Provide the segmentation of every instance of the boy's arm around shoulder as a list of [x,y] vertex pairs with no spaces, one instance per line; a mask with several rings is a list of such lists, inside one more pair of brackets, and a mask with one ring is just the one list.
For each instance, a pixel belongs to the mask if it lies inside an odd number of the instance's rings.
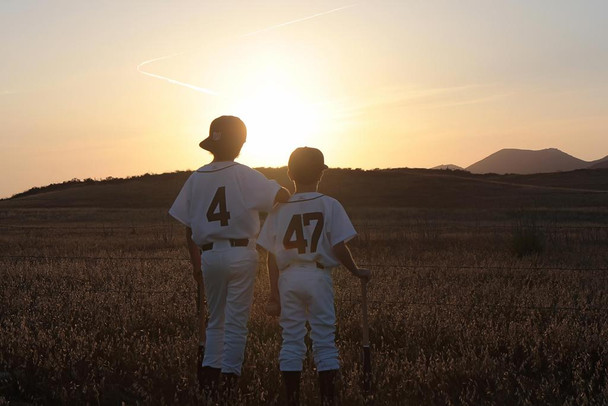
[[241,165],[237,167],[240,172],[238,179],[239,187],[245,201],[245,206],[249,209],[261,212],[270,212],[275,204],[285,202],[289,199],[290,195],[289,191],[280,185],[276,180],[270,179],[260,172],[245,165]]
[[359,268],[354,261],[351,253],[349,249],[344,241],[342,241],[333,246],[333,250],[334,254],[341,263],[355,276],[367,282],[371,279],[371,271],[363,268]]

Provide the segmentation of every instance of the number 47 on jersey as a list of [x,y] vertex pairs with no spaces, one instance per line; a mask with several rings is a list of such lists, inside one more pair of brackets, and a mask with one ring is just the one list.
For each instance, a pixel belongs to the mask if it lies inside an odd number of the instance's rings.
[[322,232],[324,221],[323,213],[319,212],[311,212],[313,213],[297,214],[293,215],[283,238],[283,244],[285,249],[297,249],[299,254],[305,254],[309,243],[304,234],[304,226],[310,226],[313,221],[315,222],[310,244],[310,253],[314,253],[317,251],[318,243]]

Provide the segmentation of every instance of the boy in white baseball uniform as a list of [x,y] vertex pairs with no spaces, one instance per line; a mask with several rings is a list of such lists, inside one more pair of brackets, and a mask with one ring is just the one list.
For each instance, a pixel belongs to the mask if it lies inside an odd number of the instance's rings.
[[343,207],[337,200],[317,192],[317,187],[325,168],[323,153],[317,149],[304,147],[296,149],[289,158],[288,175],[295,184],[295,192],[288,202],[277,207],[267,218],[258,239],[258,245],[268,250],[268,265],[271,287],[271,299],[277,306],[280,299],[280,322],[283,340],[279,360],[289,404],[298,404],[300,375],[306,352],[305,337],[307,332],[306,321],[310,323],[314,361],[318,371],[322,404],[335,404],[335,377],[339,368],[338,353],[335,343],[335,313],[331,269],[342,264],[354,275],[366,281],[370,279],[370,271],[357,267],[345,243],[357,235]]
[[269,212],[275,203],[289,199],[289,192],[257,171],[234,161],[246,139],[246,126],[239,118],[232,116],[220,116],[211,123],[208,137],[200,143],[200,147],[211,152],[214,157],[213,161],[194,172],[187,180],[169,211],[171,215],[186,226],[186,235],[194,276],[199,286],[203,285],[209,312],[205,343],[201,342],[204,357],[198,368],[199,382],[203,390],[213,392],[218,386],[221,371],[227,391],[232,389],[241,373],[247,334],[247,322],[252,301],[258,258],[254,240],[259,231],[259,211]]

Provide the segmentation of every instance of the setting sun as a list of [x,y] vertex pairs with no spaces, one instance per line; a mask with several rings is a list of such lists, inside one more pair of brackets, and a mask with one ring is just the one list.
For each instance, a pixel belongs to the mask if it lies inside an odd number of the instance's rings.
[[315,134],[318,134],[321,115],[313,103],[306,101],[288,88],[283,89],[267,85],[249,99],[244,100],[242,104],[236,109],[245,122],[248,128],[248,141],[245,145],[243,153],[247,160],[256,161],[260,165],[284,165],[289,155],[296,147],[314,144]]

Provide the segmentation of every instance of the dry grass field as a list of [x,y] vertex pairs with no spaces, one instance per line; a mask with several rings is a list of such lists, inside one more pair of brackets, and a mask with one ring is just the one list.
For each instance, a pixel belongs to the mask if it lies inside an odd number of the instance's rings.
[[[375,272],[369,291],[375,404],[608,404],[608,235],[608,208],[526,210],[494,209],[385,209],[353,207],[347,208],[361,236],[350,246],[358,262]],[[182,228],[167,217],[165,209],[5,209],[0,209],[0,404],[195,404],[200,401],[195,380],[196,329],[194,283],[190,276]],[[260,262],[243,376],[240,382],[241,404],[278,404],[282,399],[277,361],[280,344],[279,324],[261,311],[269,290],[265,270]],[[360,307],[358,282],[343,270],[335,271],[339,347],[343,366],[340,387],[342,404],[364,404],[360,387]],[[304,404],[316,404],[317,390],[313,363],[308,361],[301,386]]]

